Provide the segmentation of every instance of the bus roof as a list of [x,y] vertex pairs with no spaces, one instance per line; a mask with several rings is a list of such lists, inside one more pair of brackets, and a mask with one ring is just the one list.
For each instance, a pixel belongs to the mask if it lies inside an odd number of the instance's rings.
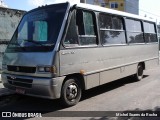
[[[61,2],[64,3],[69,3],[70,5],[70,7],[76,6],[81,8],[95,11],[107,13],[111,14],[118,15],[125,17],[133,18],[143,20],[145,21],[156,22],[156,19],[152,19],[148,18],[133,14],[125,12],[120,11],[107,8],[102,7],[100,6],[94,5],[83,3],[76,3],[72,1],[73,2],[67,1],[69,2]],[[57,4],[62,4],[60,3],[56,3],[48,5],[47,5],[40,7],[34,9],[28,12],[35,11],[33,10],[38,9],[44,7],[51,6]]]
[[81,8],[88,9],[100,12],[108,13],[122,16],[131,18],[140,19],[146,21],[156,22],[156,19],[152,19],[148,18],[133,14],[125,12],[120,11],[107,8],[106,8],[99,6],[89,4],[79,3],[74,4],[76,3],[70,5],[72,6],[76,5],[76,6]]

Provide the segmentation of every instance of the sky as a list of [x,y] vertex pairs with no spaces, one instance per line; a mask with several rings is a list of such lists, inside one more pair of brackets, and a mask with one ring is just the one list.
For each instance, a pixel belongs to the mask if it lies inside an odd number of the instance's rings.
[[[32,9],[42,5],[49,4],[56,2],[60,2],[65,1],[67,0],[3,0],[6,5],[10,8],[24,10],[28,11]],[[157,19],[158,23],[160,20],[160,0],[139,0],[139,12],[140,16],[144,16],[146,15],[148,17],[153,19]],[[77,2],[80,0],[69,0],[72,1],[77,1]]]

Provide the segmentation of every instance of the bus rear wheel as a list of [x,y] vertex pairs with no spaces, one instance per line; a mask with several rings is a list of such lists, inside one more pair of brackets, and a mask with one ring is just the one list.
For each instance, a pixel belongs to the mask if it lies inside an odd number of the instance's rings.
[[136,81],[140,81],[143,77],[143,71],[144,69],[142,64],[138,64],[137,69],[137,73],[136,71],[135,77]]
[[62,87],[61,96],[61,100],[63,105],[67,107],[75,105],[78,103],[81,97],[81,91],[82,93],[81,86],[78,81],[78,80],[74,78],[69,78],[71,79],[66,80]]

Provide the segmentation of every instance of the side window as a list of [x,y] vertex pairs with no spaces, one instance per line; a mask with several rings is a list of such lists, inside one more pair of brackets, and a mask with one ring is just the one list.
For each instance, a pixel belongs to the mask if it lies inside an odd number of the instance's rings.
[[122,17],[110,15],[108,14],[101,13],[99,14],[99,18],[100,34],[101,40],[103,45],[118,44],[126,44],[125,35],[123,24],[123,20]]
[[77,10],[76,17],[76,24],[78,32],[79,41],[81,46],[86,45],[97,45],[97,38],[96,34],[95,30],[96,32],[95,19],[94,14],[91,12],[79,10]]
[[66,36],[64,41],[64,45],[67,47],[85,46],[87,45],[88,46],[93,45],[97,45],[98,41],[97,43],[96,25],[95,25],[96,23],[94,13],[88,11],[84,11],[79,9],[77,10],[75,10],[73,14],[72,12],[72,15],[68,28]]
[[127,36],[128,43],[144,43],[144,39],[142,29],[141,21],[136,20],[132,19],[125,19],[126,26]]
[[76,14],[75,10],[72,14],[72,15],[68,28],[66,36],[64,41],[64,45],[67,47],[74,47],[78,46],[79,42],[78,41],[78,36],[76,26],[76,16],[75,12]]
[[90,13],[84,12],[83,14],[84,26],[85,34],[88,35],[95,35],[94,27],[93,18],[92,14]]
[[158,42],[157,36],[156,33],[155,27],[153,23],[143,22],[144,30],[145,41],[148,43],[153,42]]

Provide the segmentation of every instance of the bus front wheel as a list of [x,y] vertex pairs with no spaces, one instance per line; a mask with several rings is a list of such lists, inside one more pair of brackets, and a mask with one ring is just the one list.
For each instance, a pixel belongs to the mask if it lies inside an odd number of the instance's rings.
[[61,100],[64,106],[68,107],[71,106],[76,105],[79,101],[81,97],[81,91],[82,93],[81,87],[77,79],[73,78],[69,78],[71,79],[66,80],[62,87],[61,96]]
[[143,77],[143,71],[144,69],[142,64],[138,64],[137,69],[137,73],[136,71],[135,77],[136,81],[140,81]]

